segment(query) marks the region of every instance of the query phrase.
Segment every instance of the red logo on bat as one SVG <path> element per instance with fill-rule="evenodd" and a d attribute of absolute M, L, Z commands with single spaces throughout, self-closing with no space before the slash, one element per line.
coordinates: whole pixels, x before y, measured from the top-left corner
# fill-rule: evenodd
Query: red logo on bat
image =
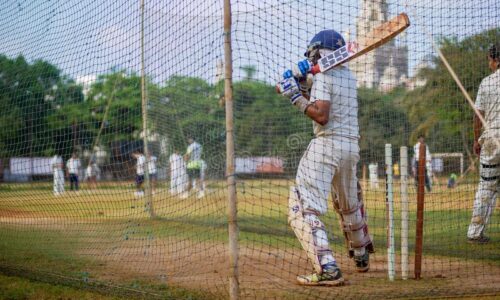
<path fill-rule="evenodd" d="M 351 53 L 355 53 L 359 51 L 359 44 L 357 42 L 353 41 L 354 42 L 348 42 L 347 47 L 348 45 L 348 52 Z"/>

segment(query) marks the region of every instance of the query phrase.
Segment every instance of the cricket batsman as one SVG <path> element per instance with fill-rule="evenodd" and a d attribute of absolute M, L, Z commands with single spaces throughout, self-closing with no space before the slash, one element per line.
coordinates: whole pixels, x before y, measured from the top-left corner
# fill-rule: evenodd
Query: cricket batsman
<path fill-rule="evenodd" d="M 481 244 L 488 243 L 490 239 L 484 233 L 492 213 L 495 209 L 497 196 L 500 189 L 499 181 L 500 175 L 500 147 L 499 149 L 500 140 L 500 43 L 490 46 L 488 56 L 488 64 L 490 69 L 493 73 L 482 80 L 478 91 L 475 106 L 486 122 L 488 128 L 483 128 L 482 124 L 477 116 L 474 114 L 474 141 L 473 150 L 480 158 L 480 179 L 478 189 L 475 196 L 471 222 L 468 228 L 467 236 L 470 243 Z"/>
<path fill-rule="evenodd" d="M 369 252 L 373 251 L 372 241 L 369 235 L 361 196 L 361 192 L 356 175 L 356 168 L 359 158 L 359 148 L 358 109 L 356 79 L 346 65 L 339 66 L 313 76 L 307 72 L 320 58 L 345 45 L 343 37 L 335 30 L 324 30 L 315 35 L 310 42 L 305 55 L 307 59 L 298 63 L 293 69 L 285 71 L 283 80 L 277 86 L 282 95 L 290 99 L 291 104 L 313 120 L 314 137 L 309 144 L 299 163 L 296 178 L 296 185 L 290 188 L 288 220 L 295 234 L 299 240 L 314 268 L 314 273 L 296 277 L 300 285 L 316 285 L 337 286 L 343 284 L 344 279 L 330 247 L 325 227 L 319 217 L 327 212 L 328 198 L 331 192 L 335 208 L 340 215 L 340 221 L 349 250 L 349 254 L 353 258 L 358 272 L 366 272 L 369 268 Z"/>

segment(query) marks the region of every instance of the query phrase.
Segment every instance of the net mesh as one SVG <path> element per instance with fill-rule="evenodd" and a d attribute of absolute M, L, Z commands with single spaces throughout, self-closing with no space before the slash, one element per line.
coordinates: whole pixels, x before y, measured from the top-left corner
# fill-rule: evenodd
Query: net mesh
<path fill-rule="evenodd" d="M 56 283 L 71 284 L 117 294 L 197 299 L 230 297 L 228 189 L 226 166 L 226 134 L 233 134 L 238 216 L 239 298 L 395 298 L 499 294 L 500 281 L 500 226 L 498 212 L 494 211 L 498 187 L 499 147 L 493 137 L 498 134 L 498 72 L 483 84 L 480 109 L 485 113 L 488 129 L 480 163 L 473 150 L 473 111 L 434 48 L 440 48 L 473 100 L 477 97 L 481 81 L 490 74 L 487 56 L 490 44 L 500 43 L 498 1 L 390 1 L 378 0 L 342 1 L 231 1 L 234 129 L 226 126 L 225 103 L 224 6 L 222 1 L 42 1 L 8 1 L 0 3 L 0 127 L 0 270 Z M 335 29 L 347 42 L 361 40 L 375 27 L 404 11 L 410 18 L 411 27 L 391 41 L 326 75 L 315 75 L 312 94 L 333 96 L 331 108 L 348 120 L 346 127 L 359 123 L 359 152 L 356 139 L 347 141 L 347 150 L 339 151 L 339 131 L 315 138 L 311 121 L 274 90 L 284 71 L 302 59 L 311 38 L 323 29 Z M 296 275 L 313 274 L 313 264 L 288 223 L 290 186 L 298 187 L 304 204 L 317 203 L 307 215 L 318 214 L 347 286 L 336 288 L 305 287 L 296 284 Z M 335 179 L 347 176 L 361 184 L 369 229 L 376 251 L 370 254 L 370 271 L 360 274 L 348 253 L 338 214 L 332 206 L 336 196 L 322 195 L 333 184 L 336 193 L 343 189 L 354 195 L 358 193 Z M 429 154 L 421 182 L 424 189 L 423 249 L 420 280 L 413 280 L 415 268 L 418 182 L 416 156 L 419 135 L 424 135 Z M 484 222 L 489 243 L 468 242 L 468 234 L 478 236 Z M 317 87 L 330 76 L 337 78 L 325 91 Z M 403 257 L 405 233 L 408 237 L 408 264 Z M 469 229 L 473 213 L 478 230 Z M 327 210 L 313 208 L 324 200 Z M 399 150 L 407 146 L 407 160 Z M 403 216 L 407 198 L 408 218 Z M 401 279 L 406 268 L 408 280 Z"/>

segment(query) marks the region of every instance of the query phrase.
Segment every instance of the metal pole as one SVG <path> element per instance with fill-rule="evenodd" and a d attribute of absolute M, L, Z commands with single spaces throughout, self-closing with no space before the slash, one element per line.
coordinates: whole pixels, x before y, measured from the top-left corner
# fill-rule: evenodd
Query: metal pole
<path fill-rule="evenodd" d="M 387 226 L 387 244 L 388 266 L 388 276 L 390 281 L 393 281 L 395 276 L 395 254 L 394 227 L 393 194 L 392 157 L 392 144 L 385 144 L 385 153 L 386 175 L 386 206 L 388 223 Z"/>
<path fill-rule="evenodd" d="M 408 221 L 409 217 L 408 212 L 409 212 L 408 195 L 408 148 L 405 146 L 400 147 L 401 173 L 400 183 L 401 197 L 401 261 L 401 265 L 402 279 L 404 280 L 408 279 Z"/>
<path fill-rule="evenodd" d="M 417 218 L 416 231 L 415 254 L 415 266 L 414 275 L 417 280 L 421 278 L 422 251 L 423 251 L 423 221 L 424 199 L 425 191 L 424 187 L 425 183 L 425 179 L 426 147 L 425 143 L 420 143 L 419 154 L 418 166 L 417 177 L 418 186 L 417 195 Z"/>
<path fill-rule="evenodd" d="M 225 68 L 225 81 L 224 83 L 225 97 L 226 137 L 226 171 L 228 190 L 228 222 L 229 244 L 229 295 L 231 300 L 239 299 L 238 249 L 238 235 L 237 212 L 237 205 L 235 175 L 234 142 L 233 106 L 232 83 L 232 59 L 231 36 L 231 5 L 230 0 L 224 0 L 224 46 Z"/>
<path fill-rule="evenodd" d="M 142 117 L 143 145 L 144 153 L 146 160 L 144 171 L 145 187 L 145 200 L 146 208 L 151 218 L 155 217 L 153 206 L 151 185 L 149 175 L 149 153 L 147 139 L 147 123 L 148 125 L 147 116 L 147 104 L 148 100 L 147 97 L 145 72 L 144 37 L 144 17 L 145 7 L 144 0 L 141 0 L 141 87 Z"/>

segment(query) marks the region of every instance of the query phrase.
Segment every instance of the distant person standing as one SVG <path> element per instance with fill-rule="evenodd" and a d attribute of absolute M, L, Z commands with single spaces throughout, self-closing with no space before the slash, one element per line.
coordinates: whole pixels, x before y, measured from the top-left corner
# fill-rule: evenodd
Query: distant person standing
<path fill-rule="evenodd" d="M 52 158 L 51 165 L 53 172 L 53 192 L 55 196 L 58 196 L 64 193 L 64 174 L 63 170 L 64 164 L 62 157 L 56 154 L 56 155 Z"/>
<path fill-rule="evenodd" d="M 450 188 L 455 188 L 456 186 L 456 182 L 458 177 L 457 176 L 455 173 L 451 173 L 449 178 L 448 180 L 447 187 Z"/>
<path fill-rule="evenodd" d="M 149 177 L 151 184 L 152 192 L 154 193 L 156 192 L 157 174 L 157 157 L 148 153 L 147 162 L 148 160 L 148 167 Z"/>
<path fill-rule="evenodd" d="M 76 152 L 73 152 L 72 157 L 67 161 L 66 166 L 67 174 L 69 178 L 70 182 L 70 190 L 78 191 L 79 189 L 79 171 L 81 167 L 81 164 Z"/>
<path fill-rule="evenodd" d="M 379 188 L 378 177 L 378 164 L 376 163 L 370 163 L 368 167 L 369 171 L 370 188 L 373 189 L 377 189 Z"/>
<path fill-rule="evenodd" d="M 176 149 L 172 155 L 170 155 L 169 160 L 170 185 L 170 194 L 173 196 L 180 196 L 181 199 L 186 199 L 188 196 L 187 188 L 189 180 L 186 169 L 186 165 L 183 158 L 179 153 L 179 150 Z"/>
<path fill-rule="evenodd" d="M 191 185 L 191 190 L 198 191 L 197 197 L 201 198 L 205 196 L 203 184 L 201 182 L 201 175 L 203 163 L 201 159 L 202 153 L 202 146 L 198 143 L 191 137 L 189 137 L 188 140 L 189 145 L 186 152 L 185 157 L 184 157 L 187 162 L 187 171 Z"/>
<path fill-rule="evenodd" d="M 136 160 L 136 179 L 135 177 L 136 189 L 135 196 L 140 197 L 144 196 L 144 191 L 143 187 L 145 170 L 146 160 L 145 156 L 138 150 L 135 150 L 132 155 Z"/>
<path fill-rule="evenodd" d="M 94 159 L 91 159 L 86 169 L 85 175 L 87 182 L 88 180 L 89 186 L 92 190 L 93 189 L 97 188 L 97 179 L 98 175 L 100 172 L 100 170 L 97 164 Z"/>
<path fill-rule="evenodd" d="M 482 80 L 476 97 L 475 107 L 484 119 L 486 123 L 487 127 L 485 128 L 476 114 L 474 114 L 473 129 L 474 127 L 474 140 L 473 149 L 474 153 L 480 157 L 479 185 L 475 197 L 472 216 L 467 235 L 470 243 L 482 244 L 489 242 L 490 239 L 483 234 L 485 230 L 494 209 L 495 209 L 497 196 L 499 191 L 500 163 L 500 149 L 499 147 L 500 139 L 500 43 L 489 47 L 488 60 L 489 67 L 493 73 Z"/>
<path fill-rule="evenodd" d="M 431 190 L 432 164 L 431 165 L 432 160 L 431 153 L 430 153 L 428 145 L 425 145 L 426 149 L 425 160 L 425 186 L 428 192 L 432 191 Z M 423 134 L 418 135 L 418 142 L 415 144 L 414 149 L 413 171 L 416 185 L 418 185 L 418 180 L 421 178 L 418 178 L 418 171 L 419 151 L 421 143 L 425 143 L 425 138 Z"/>

